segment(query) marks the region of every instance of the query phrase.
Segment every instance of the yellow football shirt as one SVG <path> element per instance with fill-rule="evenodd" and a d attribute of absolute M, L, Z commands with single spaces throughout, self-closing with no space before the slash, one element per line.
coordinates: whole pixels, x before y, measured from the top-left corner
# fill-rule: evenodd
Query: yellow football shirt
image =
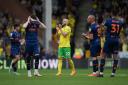
<path fill-rule="evenodd" d="M 59 30 L 58 34 L 60 35 L 59 42 L 59 48 L 64 47 L 70 47 L 70 41 L 71 29 L 69 26 L 65 26 L 61 28 L 63 32 L 69 33 L 66 35 L 68 36 L 63 36 L 60 32 Z"/>

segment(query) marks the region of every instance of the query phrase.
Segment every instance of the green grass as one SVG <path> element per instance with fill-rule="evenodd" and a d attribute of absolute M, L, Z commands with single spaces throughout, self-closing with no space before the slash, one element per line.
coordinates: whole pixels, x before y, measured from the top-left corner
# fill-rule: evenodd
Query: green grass
<path fill-rule="evenodd" d="M 61 77 L 57 77 L 55 76 L 56 72 L 56 70 L 43 70 L 39 71 L 44 75 L 41 77 L 36 77 L 28 78 L 27 75 L 27 71 L 25 70 L 20 70 L 18 71 L 22 74 L 20 76 L 16 76 L 12 74 L 9 73 L 8 70 L 0 70 L 0 85 L 127 85 L 128 77 L 128 69 L 118 69 L 118 71 L 116 77 L 112 78 L 110 78 L 110 76 L 111 70 L 109 69 L 105 70 L 105 73 L 104 78 L 88 77 L 87 74 L 90 73 L 91 73 L 91 69 L 77 69 L 77 75 L 73 77 L 69 76 L 70 72 L 69 70 L 63 69 L 63 75 Z"/>

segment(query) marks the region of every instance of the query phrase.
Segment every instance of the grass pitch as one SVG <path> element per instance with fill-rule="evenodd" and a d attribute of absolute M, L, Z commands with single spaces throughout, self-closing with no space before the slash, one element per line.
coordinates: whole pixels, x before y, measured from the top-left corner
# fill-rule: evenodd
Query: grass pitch
<path fill-rule="evenodd" d="M 128 69 L 119 69 L 118 68 L 117 73 L 116 77 L 112 78 L 110 78 L 111 69 L 107 69 L 105 70 L 105 74 L 103 78 L 89 77 L 88 78 L 87 74 L 91 73 L 91 69 L 77 69 L 77 74 L 74 76 L 72 77 L 68 74 L 70 74 L 70 70 L 63 69 L 63 73 L 61 77 L 59 77 L 55 76 L 55 75 L 57 71 L 58 70 L 42 70 L 44 69 L 40 70 L 40 71 L 43 76 L 41 77 L 37 77 L 33 76 L 32 78 L 28 78 L 27 75 L 27 71 L 25 70 L 20 70 L 18 71 L 22 74 L 18 76 L 14 75 L 13 74 L 8 72 L 8 70 L 0 70 L 0 85 L 127 85 L 128 81 Z"/>

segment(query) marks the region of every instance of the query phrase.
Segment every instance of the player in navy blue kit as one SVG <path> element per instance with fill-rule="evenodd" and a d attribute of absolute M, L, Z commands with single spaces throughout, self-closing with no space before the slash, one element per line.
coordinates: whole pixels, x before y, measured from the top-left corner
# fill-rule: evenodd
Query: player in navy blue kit
<path fill-rule="evenodd" d="M 82 35 L 87 38 L 90 39 L 90 47 L 91 55 L 93 58 L 93 73 L 88 75 L 89 76 L 97 76 L 98 66 L 98 61 L 97 56 L 101 55 L 100 54 L 101 48 L 100 41 L 99 30 L 99 26 L 95 21 L 95 16 L 93 15 L 89 15 L 87 19 L 87 22 L 91 24 L 89 30 L 89 32 L 85 34 L 83 33 Z"/>
<path fill-rule="evenodd" d="M 17 73 L 17 68 L 16 63 L 17 65 L 18 60 L 20 60 L 20 54 L 21 40 L 21 36 L 19 32 L 20 27 L 19 26 L 18 24 L 15 24 L 14 27 L 13 33 L 12 31 L 10 35 L 11 43 L 11 55 L 12 61 L 9 71 L 12 69 L 13 69 L 13 74 L 14 72 L 17 76 L 19 73 Z"/>
<path fill-rule="evenodd" d="M 106 38 L 104 45 L 103 52 L 103 56 L 101 60 L 100 70 L 100 74 L 99 77 L 103 77 L 103 74 L 105 62 L 105 57 L 109 55 L 111 55 L 113 58 L 113 64 L 111 77 L 114 77 L 115 75 L 118 63 L 118 55 L 119 45 L 120 41 L 119 43 L 120 36 L 120 32 L 123 27 L 123 25 L 122 21 L 119 20 L 117 16 L 117 12 L 115 11 L 113 11 L 112 16 L 112 18 L 107 19 L 104 24 L 105 28 L 106 26 L 105 33 L 105 40 Z"/>
<path fill-rule="evenodd" d="M 24 29 L 25 27 L 26 34 L 25 38 L 26 44 L 26 51 L 25 49 L 26 56 L 26 60 L 28 73 L 28 77 L 32 77 L 31 70 L 31 59 L 32 61 L 31 56 L 33 56 L 35 60 L 35 66 L 34 75 L 37 76 L 41 76 L 43 75 L 39 74 L 38 70 L 39 60 L 39 48 L 38 43 L 39 45 L 38 38 L 38 30 L 40 27 L 45 28 L 47 27 L 41 22 L 40 21 L 35 15 L 31 15 L 33 16 L 29 16 L 27 22 L 23 24 Z"/>

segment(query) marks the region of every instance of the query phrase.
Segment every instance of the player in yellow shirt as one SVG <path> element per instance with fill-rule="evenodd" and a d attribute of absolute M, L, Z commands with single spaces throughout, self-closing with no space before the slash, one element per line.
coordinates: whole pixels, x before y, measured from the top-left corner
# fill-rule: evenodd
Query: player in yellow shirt
<path fill-rule="evenodd" d="M 63 25 L 58 24 L 60 25 L 57 25 L 56 30 L 57 28 L 57 32 L 59 36 L 59 41 L 58 56 L 58 74 L 57 72 L 56 76 L 61 76 L 62 72 L 62 63 L 65 58 L 67 62 L 68 60 L 71 70 L 71 74 L 70 75 L 72 76 L 76 74 L 76 70 L 75 69 L 74 64 L 71 58 L 71 54 L 70 41 L 71 29 L 68 25 L 68 19 L 63 19 L 62 24 Z"/>

